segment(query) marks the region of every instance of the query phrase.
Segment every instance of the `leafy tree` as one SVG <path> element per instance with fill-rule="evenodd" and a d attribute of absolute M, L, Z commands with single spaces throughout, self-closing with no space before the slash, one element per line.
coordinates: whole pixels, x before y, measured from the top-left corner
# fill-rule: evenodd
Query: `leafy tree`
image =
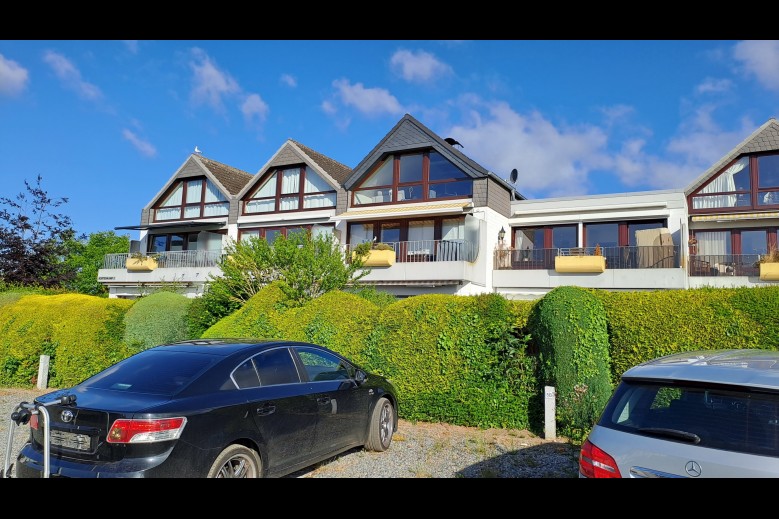
<path fill-rule="evenodd" d="M 105 297 L 109 293 L 104 285 L 98 282 L 97 274 L 103 262 L 105 255 L 115 253 L 127 253 L 129 249 L 129 235 L 118 235 L 113 231 L 104 231 L 90 234 L 86 240 L 71 239 L 66 243 L 69 253 L 65 260 L 67 267 L 75 272 L 75 277 L 66 284 L 68 289 L 79 293 Z"/>
<path fill-rule="evenodd" d="M 264 238 L 254 237 L 227 244 L 223 258 L 220 262 L 221 275 L 210 277 L 208 287 L 199 303 L 191 307 L 190 324 L 194 330 L 205 329 L 239 308 L 263 287 L 278 280 L 290 306 L 296 306 L 332 290 L 340 289 L 368 274 L 369 270 L 363 269 L 364 259 L 370 248 L 370 242 L 356 247 L 354 257 L 348 258 L 331 233 L 313 237 L 309 231 L 291 233 L 287 236 L 278 236 L 271 245 Z"/>
<path fill-rule="evenodd" d="M 0 241 L 0 276 L 6 283 L 26 286 L 57 287 L 75 277 L 75 272 L 63 261 L 68 252 L 67 243 L 76 237 L 69 217 L 54 211 L 67 202 L 67 198 L 52 198 L 41 186 L 42 178 L 39 174 L 34 184 L 24 180 L 26 190 L 21 192 L 14 198 L 0 197 Z"/>

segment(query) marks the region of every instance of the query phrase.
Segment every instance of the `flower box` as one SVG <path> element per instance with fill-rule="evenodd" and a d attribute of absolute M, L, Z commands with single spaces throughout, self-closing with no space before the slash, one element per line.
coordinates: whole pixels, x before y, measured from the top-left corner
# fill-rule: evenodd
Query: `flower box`
<path fill-rule="evenodd" d="M 759 279 L 762 281 L 779 281 L 779 263 L 768 263 L 764 262 L 759 264 Z"/>
<path fill-rule="evenodd" d="M 152 257 L 128 257 L 126 261 L 126 267 L 128 271 L 147 272 L 155 270 L 158 266 L 158 263 L 156 259 Z"/>
<path fill-rule="evenodd" d="M 392 266 L 395 262 L 396 254 L 394 250 L 370 250 L 364 259 L 363 266 L 368 267 L 387 267 Z"/>
<path fill-rule="evenodd" d="M 601 273 L 605 271 L 606 265 L 606 257 L 597 255 L 573 255 L 569 256 L 555 256 L 555 271 L 559 273 Z"/>

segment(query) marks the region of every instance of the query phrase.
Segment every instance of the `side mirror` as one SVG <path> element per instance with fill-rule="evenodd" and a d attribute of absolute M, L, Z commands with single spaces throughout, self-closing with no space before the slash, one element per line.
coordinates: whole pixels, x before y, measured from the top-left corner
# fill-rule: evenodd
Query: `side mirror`
<path fill-rule="evenodd" d="M 355 374 L 355 380 L 358 385 L 362 385 L 367 379 L 367 374 L 364 370 L 360 369 L 358 369 Z"/>

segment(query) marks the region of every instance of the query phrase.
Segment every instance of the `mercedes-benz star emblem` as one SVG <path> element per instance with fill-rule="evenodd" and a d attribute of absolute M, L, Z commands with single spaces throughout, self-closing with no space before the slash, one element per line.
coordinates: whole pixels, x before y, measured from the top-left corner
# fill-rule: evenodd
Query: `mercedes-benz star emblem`
<path fill-rule="evenodd" d="M 685 466 L 685 472 L 692 477 L 697 477 L 701 475 L 702 471 L 701 466 L 697 462 L 693 461 L 688 461 Z"/>
<path fill-rule="evenodd" d="M 71 422 L 74 418 L 74 415 L 72 411 L 68 410 L 64 410 L 63 412 L 62 410 L 60 417 L 63 422 L 67 423 Z"/>

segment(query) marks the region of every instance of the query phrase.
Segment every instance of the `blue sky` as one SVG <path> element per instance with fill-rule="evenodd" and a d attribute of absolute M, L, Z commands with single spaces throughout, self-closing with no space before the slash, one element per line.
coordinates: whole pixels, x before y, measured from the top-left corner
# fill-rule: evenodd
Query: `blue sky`
<path fill-rule="evenodd" d="M 87 234 L 140 223 L 140 211 L 198 146 L 205 156 L 255 174 L 289 137 L 354 168 L 407 112 L 441 136 L 457 138 L 465 154 L 504 178 L 518 168 L 517 190 L 531 198 L 683 188 L 775 114 L 779 95 L 779 42 L 707 40 L 565 41 L 514 40 L 436 41 L 410 40 L 207 40 L 121 41 L 99 40 L 0 40 L 0 196 L 13 197 L 40 174 L 50 196 L 70 199 L 60 210 L 71 217 L 78 232 Z"/>

